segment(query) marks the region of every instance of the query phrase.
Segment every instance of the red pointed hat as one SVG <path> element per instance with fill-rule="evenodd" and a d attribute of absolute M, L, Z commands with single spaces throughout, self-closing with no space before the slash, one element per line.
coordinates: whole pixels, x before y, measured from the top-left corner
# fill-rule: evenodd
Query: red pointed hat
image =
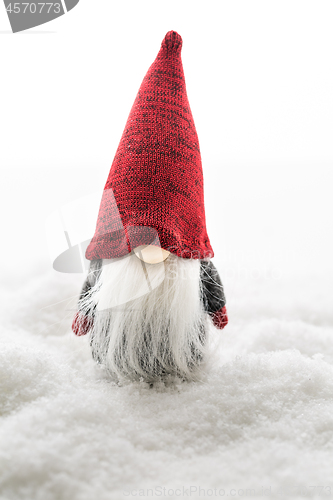
<path fill-rule="evenodd" d="M 178 33 L 171 31 L 166 34 L 156 58 L 144 78 L 130 113 L 105 186 L 99 212 L 95 234 L 86 251 L 86 258 L 90 260 L 120 257 L 130 252 L 137 246 L 144 244 L 158 245 L 182 258 L 211 258 L 214 254 L 207 234 L 205 218 L 202 165 L 198 139 L 187 95 L 181 56 L 182 39 Z"/>

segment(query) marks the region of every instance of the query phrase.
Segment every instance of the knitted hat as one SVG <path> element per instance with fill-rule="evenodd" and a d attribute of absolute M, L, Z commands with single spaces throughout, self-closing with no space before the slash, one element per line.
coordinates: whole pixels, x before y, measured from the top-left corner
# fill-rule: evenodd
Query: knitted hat
<path fill-rule="evenodd" d="M 205 218 L 202 167 L 198 138 L 187 96 L 181 56 L 182 39 L 178 33 L 171 31 L 166 34 L 157 57 L 144 78 L 130 113 L 105 186 L 99 212 L 95 234 L 86 251 L 86 258 L 90 260 L 120 257 L 132 251 L 135 247 L 145 244 L 158 245 L 182 258 L 211 258 L 214 254 L 207 234 Z"/>

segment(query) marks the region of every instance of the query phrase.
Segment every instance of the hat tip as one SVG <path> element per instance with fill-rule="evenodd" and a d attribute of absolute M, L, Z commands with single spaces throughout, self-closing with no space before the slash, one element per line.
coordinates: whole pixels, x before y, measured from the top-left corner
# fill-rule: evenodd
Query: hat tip
<path fill-rule="evenodd" d="M 182 43 L 182 39 L 180 35 L 177 32 L 173 31 L 169 31 L 165 36 L 162 42 L 162 48 L 166 49 L 169 52 L 179 52 L 181 51 Z"/>

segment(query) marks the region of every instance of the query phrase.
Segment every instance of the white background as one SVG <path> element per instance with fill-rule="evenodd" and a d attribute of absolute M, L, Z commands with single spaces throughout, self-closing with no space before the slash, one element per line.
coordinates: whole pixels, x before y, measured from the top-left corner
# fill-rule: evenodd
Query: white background
<path fill-rule="evenodd" d="M 48 214 L 66 202 L 102 190 L 129 112 L 142 79 L 157 53 L 165 33 L 171 29 L 179 32 L 183 39 L 182 55 L 189 98 L 200 141 L 204 170 L 207 225 L 217 264 L 227 280 L 240 273 L 260 273 L 332 273 L 332 255 L 331 194 L 333 150 L 333 65 L 332 58 L 333 36 L 332 24 L 333 6 L 331 2 L 283 1 L 278 2 L 254 1 L 168 2 L 130 1 L 122 2 L 81 0 L 75 9 L 58 19 L 29 31 L 12 35 L 4 7 L 0 9 L 0 32 L 2 74 L 0 86 L 1 193 L 3 274 L 14 283 L 16 273 L 35 272 L 34 261 L 50 267 L 44 227 Z"/>

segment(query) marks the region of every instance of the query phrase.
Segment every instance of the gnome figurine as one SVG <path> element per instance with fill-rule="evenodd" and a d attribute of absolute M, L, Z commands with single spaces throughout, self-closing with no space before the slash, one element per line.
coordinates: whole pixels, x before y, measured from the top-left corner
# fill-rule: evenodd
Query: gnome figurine
<path fill-rule="evenodd" d="M 89 271 L 81 292 L 72 328 L 76 335 L 89 334 L 93 358 L 117 380 L 142 380 L 151 382 L 168 377 L 176 377 L 185 380 L 198 380 L 202 375 L 207 357 L 208 336 L 210 323 L 222 330 L 228 322 L 224 291 L 218 272 L 211 260 L 214 255 L 206 230 L 202 166 L 198 139 L 187 95 L 181 56 L 182 39 L 178 33 L 171 31 L 166 34 L 156 58 L 144 78 L 130 113 L 110 170 L 101 201 L 95 233 L 86 250 L 86 258 L 91 261 Z"/>

